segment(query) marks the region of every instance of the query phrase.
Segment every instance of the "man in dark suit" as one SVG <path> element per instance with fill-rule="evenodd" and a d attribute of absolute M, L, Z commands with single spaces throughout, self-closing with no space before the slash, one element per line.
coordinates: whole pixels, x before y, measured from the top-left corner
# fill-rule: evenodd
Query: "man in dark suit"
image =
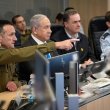
<path fill-rule="evenodd" d="M 51 41 L 48 39 L 50 39 L 51 31 L 50 27 L 51 25 L 50 21 L 47 17 L 47 16 L 40 14 L 36 14 L 38 15 L 34 15 L 31 19 L 30 21 L 31 31 L 32 31 L 31 35 L 28 39 L 24 44 L 23 46 L 29 46 L 39 44 L 37 45 L 43 44 L 45 44 Z M 30 77 L 30 73 L 31 75 L 34 71 L 34 61 L 30 60 L 32 61 L 24 62 L 20 63 L 19 66 L 19 75 L 21 80 L 25 80 L 29 81 Z M 51 56 L 59 55 L 57 53 L 57 51 L 54 51 L 49 54 L 45 56 L 47 56 L 51 54 Z M 69 42 L 64 42 L 67 43 Z"/>
<path fill-rule="evenodd" d="M 94 62 L 92 61 L 95 61 L 95 58 L 91 49 L 90 48 L 89 43 L 87 38 L 84 34 L 80 33 L 80 28 L 81 24 L 80 21 L 81 21 L 79 13 L 75 10 L 67 10 L 69 11 L 65 11 L 63 19 L 64 29 L 61 30 L 55 33 L 51 38 L 51 40 L 56 41 L 54 42 L 59 41 L 61 41 L 73 38 L 78 39 L 80 40 L 73 43 L 73 48 L 70 50 L 58 50 L 59 55 L 60 54 L 63 54 L 75 51 L 79 51 L 79 54 L 80 62 L 82 65 L 82 67 L 86 67 L 86 65 L 88 65 Z"/>

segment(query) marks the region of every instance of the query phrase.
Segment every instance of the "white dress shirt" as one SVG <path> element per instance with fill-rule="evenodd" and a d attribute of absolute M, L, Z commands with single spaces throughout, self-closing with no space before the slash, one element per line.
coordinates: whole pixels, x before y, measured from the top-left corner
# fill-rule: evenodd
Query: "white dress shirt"
<path fill-rule="evenodd" d="M 32 37 L 38 45 L 42 44 L 47 43 L 46 41 L 44 42 L 33 36 L 33 34 L 31 34 Z"/>

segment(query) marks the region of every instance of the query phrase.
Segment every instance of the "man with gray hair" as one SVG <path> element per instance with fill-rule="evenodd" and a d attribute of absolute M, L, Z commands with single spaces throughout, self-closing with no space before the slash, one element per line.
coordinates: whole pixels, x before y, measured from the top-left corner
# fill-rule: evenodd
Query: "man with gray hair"
<path fill-rule="evenodd" d="M 50 42 L 50 36 L 52 32 L 50 28 L 51 26 L 51 25 L 50 21 L 46 15 L 40 14 L 36 14 L 38 15 L 34 15 L 31 19 L 30 21 L 31 31 L 32 32 L 30 37 L 28 39 L 24 44 L 23 46 L 30 46 L 38 44 L 38 45 L 42 44 L 46 44 L 46 43 Z M 34 68 L 33 64 L 34 66 L 34 61 L 30 61 L 28 62 L 24 62 L 20 63 L 19 68 L 19 73 L 21 80 L 25 80 L 29 81 L 30 75 L 31 74 L 33 73 Z M 70 40 L 64 40 L 66 41 L 62 42 L 62 47 L 66 45 L 71 44 L 72 47 L 72 45 Z M 50 56 L 54 56 L 57 55 L 57 51 L 54 51 L 50 53 L 52 55 Z M 73 40 L 72 42 L 74 42 L 74 38 Z"/>

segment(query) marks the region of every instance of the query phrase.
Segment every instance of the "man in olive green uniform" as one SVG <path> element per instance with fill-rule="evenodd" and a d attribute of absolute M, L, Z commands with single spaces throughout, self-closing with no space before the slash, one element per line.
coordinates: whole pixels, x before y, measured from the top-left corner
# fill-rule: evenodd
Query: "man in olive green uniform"
<path fill-rule="evenodd" d="M 14 44 L 17 39 L 16 38 L 15 34 L 15 30 L 13 26 L 9 21 L 5 20 L 0 20 L 0 45 L 1 43 L 0 52 L 0 92 L 7 90 L 7 89 L 11 91 L 16 91 L 19 83 L 16 76 L 15 71 L 15 62 L 27 61 L 28 60 L 32 59 L 34 57 L 36 49 L 37 49 L 43 53 L 46 54 L 48 52 L 54 51 L 56 49 L 54 48 L 60 49 L 64 49 L 68 50 L 72 48 L 72 42 L 75 40 L 66 40 L 62 42 L 55 42 L 57 43 L 52 42 L 45 44 L 36 46 L 32 46 L 18 49 L 13 49 L 14 48 Z M 11 47 L 12 49 L 10 49 Z"/>
<path fill-rule="evenodd" d="M 15 34 L 17 38 L 17 41 L 15 43 L 15 47 L 20 47 L 28 38 L 31 34 L 31 30 L 29 29 L 27 29 L 26 23 L 24 17 L 20 15 L 16 15 L 12 17 L 12 23 L 13 23 L 16 30 L 16 33 Z"/>
<path fill-rule="evenodd" d="M 32 46 L 30 47 L 28 49 L 28 47 L 24 49 L 25 48 L 18 49 L 20 50 L 16 49 L 7 49 L 7 50 L 3 48 L 0 49 L 0 57 L 1 55 L 0 60 L 0 92 L 1 92 L 7 89 L 8 87 L 8 90 L 13 91 L 17 90 L 18 85 L 19 87 L 19 82 L 17 78 L 17 76 L 15 72 L 15 62 L 25 61 L 33 58 L 31 57 L 34 57 L 36 48 L 38 47 L 36 46 Z M 41 46 L 39 47 L 42 49 L 38 49 L 42 51 L 42 52 L 51 51 L 52 51 L 52 48 L 50 48 L 50 50 L 48 49 L 47 51 L 46 46 Z M 49 43 L 50 47 L 53 47 L 50 45 L 52 45 L 54 44 L 50 44 Z M 43 49 L 41 48 L 43 47 Z"/>

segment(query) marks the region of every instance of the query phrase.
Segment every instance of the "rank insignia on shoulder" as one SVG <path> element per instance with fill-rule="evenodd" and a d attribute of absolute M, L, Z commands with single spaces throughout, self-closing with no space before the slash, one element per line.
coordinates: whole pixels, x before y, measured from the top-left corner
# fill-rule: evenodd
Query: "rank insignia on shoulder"
<path fill-rule="evenodd" d="M 109 35 L 110 35 L 109 33 L 104 33 L 102 39 L 104 39 Z"/>

